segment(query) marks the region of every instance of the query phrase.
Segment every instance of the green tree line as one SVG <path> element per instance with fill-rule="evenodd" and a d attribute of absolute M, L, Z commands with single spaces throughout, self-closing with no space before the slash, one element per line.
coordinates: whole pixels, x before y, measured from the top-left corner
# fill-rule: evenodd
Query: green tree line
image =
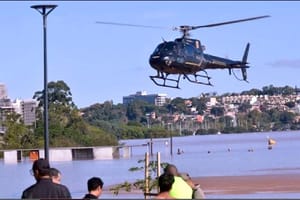
<path fill-rule="evenodd" d="M 84 113 L 83 118 L 87 122 L 110 132 L 120 139 L 143 138 L 150 137 L 147 133 L 151 130 L 154 134 L 158 130 L 152 131 L 153 128 L 160 129 L 161 133 L 156 135 L 159 137 L 169 136 L 171 132 L 174 135 L 209 134 L 215 134 L 219 132 L 226 133 L 236 133 L 266 131 L 277 131 L 290 129 L 293 130 L 300 129 L 299 123 L 295 121 L 296 113 L 288 111 L 281 111 L 276 108 L 267 109 L 267 105 L 261 105 L 259 110 L 250 110 L 251 106 L 249 103 L 241 103 L 238 107 L 238 113 L 235 119 L 230 116 L 224 116 L 225 112 L 224 105 L 219 105 L 213 106 L 207 115 L 207 103 L 210 97 L 216 97 L 220 103 L 222 97 L 236 95 L 280 95 L 284 96 L 294 94 L 300 90 L 289 86 L 277 87 L 272 85 L 266 86 L 261 89 L 253 89 L 239 93 L 226 93 L 219 96 L 215 93 L 204 93 L 200 97 L 184 98 L 178 97 L 168 101 L 164 106 L 158 107 L 143 101 L 135 101 L 127 105 L 119 104 L 115 105 L 110 101 L 95 104 L 80 110 Z M 180 119 L 176 121 L 172 121 L 171 116 L 175 113 L 182 115 L 206 115 L 203 122 L 198 122 L 194 120 Z M 291 109 L 300 103 L 300 102 L 289 102 L 284 104 Z M 155 119 L 150 119 L 146 116 L 153 112 L 157 115 Z M 197 112 L 192 111 L 190 107 L 195 107 Z M 150 130 L 146 127 L 150 124 Z M 170 128 L 170 121 L 172 128 Z"/>
<path fill-rule="evenodd" d="M 238 105 L 238 113 L 234 118 L 230 116 L 225 116 L 225 110 L 224 105 L 219 104 L 210 108 L 208 113 L 207 103 L 211 97 L 215 97 L 220 102 L 221 97 L 232 95 L 280 95 L 284 96 L 298 93 L 299 89 L 288 86 L 280 87 L 266 86 L 261 89 L 253 89 L 239 93 L 227 93 L 218 96 L 216 93 L 209 93 L 201 94 L 200 97 L 183 98 L 179 97 L 172 99 L 168 99 L 167 103 L 163 106 L 156 106 L 143 101 L 134 101 L 126 105 L 120 104 L 115 104 L 111 101 L 106 101 L 103 103 L 97 103 L 85 108 L 78 109 L 72 99 L 71 89 L 64 81 L 48 82 L 49 116 L 49 135 L 50 147 L 85 146 L 117 145 L 119 139 L 129 139 L 157 137 L 166 137 L 182 135 L 200 134 L 232 133 L 255 132 L 259 131 L 296 130 L 300 129 L 299 122 L 294 120 L 299 114 L 287 110 L 281 111 L 276 108 L 268 109 L 268 105 L 260 105 L 259 109 L 250 110 L 251 106 L 249 103 L 242 103 Z M 43 117 L 43 108 L 44 102 L 43 91 L 36 91 L 32 97 L 40 102 L 36 111 L 37 119 L 35 124 L 31 126 L 25 126 L 22 122 L 21 116 L 14 113 L 9 114 L 4 124 L 7 129 L 6 134 L 2 137 L 1 148 L 9 149 L 18 148 L 37 148 L 43 146 L 43 134 L 44 130 Z M 183 118 L 180 116 L 196 116 L 198 115 L 205 115 L 204 119 L 200 122 L 194 119 Z M 300 104 L 299 100 L 295 102 L 288 102 L 284 105 L 291 109 Z M 178 119 L 174 120 L 175 113 L 179 115 Z M 196 108 L 196 112 L 190 108 L 192 107 Z"/>

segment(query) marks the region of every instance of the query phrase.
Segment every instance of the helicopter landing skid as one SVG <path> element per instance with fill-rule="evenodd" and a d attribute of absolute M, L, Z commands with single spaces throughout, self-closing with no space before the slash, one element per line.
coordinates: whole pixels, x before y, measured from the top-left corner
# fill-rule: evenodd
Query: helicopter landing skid
<path fill-rule="evenodd" d="M 198 74 L 183 74 L 184 78 L 183 76 L 184 80 L 185 78 L 189 81 L 193 83 L 205 85 L 209 85 L 212 86 L 212 84 L 210 82 L 211 77 L 208 76 L 207 72 L 203 70 L 203 71 L 205 74 L 206 75 Z M 203 78 L 207 80 L 207 82 L 203 82 L 198 80 L 198 78 Z M 193 78 L 192 78 L 189 76 L 193 76 Z"/>
<path fill-rule="evenodd" d="M 174 88 L 180 89 L 179 87 L 179 83 L 181 75 L 180 76 L 179 74 L 177 79 L 168 78 L 168 74 L 167 73 L 164 77 L 164 74 L 159 74 L 155 76 L 150 76 L 151 79 L 156 85 L 165 87 Z M 170 83 L 175 82 L 176 84 L 176 86 L 172 85 L 169 85 L 165 83 L 168 82 L 172 82 Z M 163 80 L 163 83 L 158 82 L 158 80 Z"/>

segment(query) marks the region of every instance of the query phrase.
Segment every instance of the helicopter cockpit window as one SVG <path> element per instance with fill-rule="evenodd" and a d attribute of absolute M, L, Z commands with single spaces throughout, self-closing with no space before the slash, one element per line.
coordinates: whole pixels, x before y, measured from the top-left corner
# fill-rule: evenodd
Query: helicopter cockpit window
<path fill-rule="evenodd" d="M 190 45 L 185 45 L 184 50 L 185 48 L 185 53 L 189 56 L 194 56 L 195 51 L 193 47 Z"/>
<path fill-rule="evenodd" d="M 167 42 L 159 44 L 155 50 L 154 49 L 154 54 L 162 54 L 160 53 L 171 55 L 176 53 L 176 49 L 177 49 L 176 43 L 172 42 Z"/>
<path fill-rule="evenodd" d="M 175 49 L 176 47 L 175 43 L 171 42 L 169 43 L 167 43 L 165 47 L 166 52 L 167 51 L 171 51 Z"/>
<path fill-rule="evenodd" d="M 156 54 L 158 54 L 162 48 L 162 47 L 166 44 L 162 43 L 160 44 L 156 47 L 156 48 L 153 53 Z"/>

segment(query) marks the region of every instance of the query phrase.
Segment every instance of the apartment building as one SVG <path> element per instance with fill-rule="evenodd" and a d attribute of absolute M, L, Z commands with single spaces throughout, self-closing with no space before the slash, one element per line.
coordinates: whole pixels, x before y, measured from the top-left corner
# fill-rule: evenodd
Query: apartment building
<path fill-rule="evenodd" d="M 139 100 L 147 102 L 151 104 L 153 104 L 157 106 L 163 106 L 167 101 L 167 94 L 147 94 L 147 92 L 145 91 L 139 91 L 135 93 L 137 94 L 133 94 L 128 96 L 124 96 L 123 99 L 123 104 L 126 105 L 134 101 Z"/>

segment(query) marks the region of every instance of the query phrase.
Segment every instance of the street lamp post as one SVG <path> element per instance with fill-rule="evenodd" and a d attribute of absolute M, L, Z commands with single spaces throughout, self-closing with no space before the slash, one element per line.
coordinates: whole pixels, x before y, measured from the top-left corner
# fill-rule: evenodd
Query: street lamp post
<path fill-rule="evenodd" d="M 58 6 L 56 5 L 34 5 L 30 7 L 38 11 L 43 17 L 43 36 L 44 56 L 44 113 L 44 155 L 45 159 L 49 160 L 49 142 L 48 123 L 48 90 L 47 83 L 48 85 L 47 78 L 47 20 L 47 16 Z"/>

